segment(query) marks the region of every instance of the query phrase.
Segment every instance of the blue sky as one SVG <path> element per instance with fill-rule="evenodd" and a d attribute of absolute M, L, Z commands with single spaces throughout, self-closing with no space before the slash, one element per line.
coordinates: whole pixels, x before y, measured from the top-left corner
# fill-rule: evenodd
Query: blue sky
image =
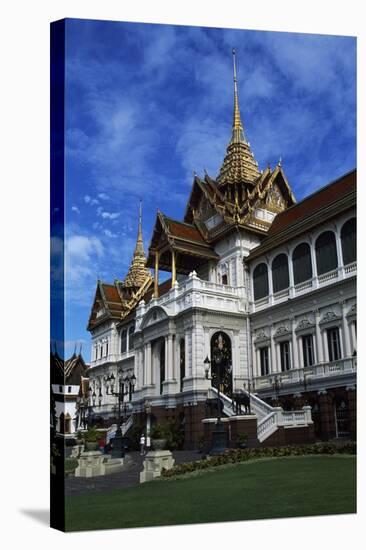
<path fill-rule="evenodd" d="M 145 250 L 149 243 L 157 208 L 173 218 L 182 219 L 195 172 L 202 176 L 205 169 L 213 177 L 217 176 L 230 136 L 233 102 L 231 49 L 236 48 L 241 113 L 247 137 L 261 169 L 269 163 L 273 167 L 281 156 L 284 170 L 298 200 L 356 166 L 356 39 L 349 37 L 110 22 L 69 19 L 66 27 L 66 355 L 72 352 L 76 342 L 82 343 L 86 360 L 90 361 L 90 338 L 86 328 L 98 277 L 107 282 L 124 277 L 135 245 L 139 197 L 143 198 L 143 229 Z"/>

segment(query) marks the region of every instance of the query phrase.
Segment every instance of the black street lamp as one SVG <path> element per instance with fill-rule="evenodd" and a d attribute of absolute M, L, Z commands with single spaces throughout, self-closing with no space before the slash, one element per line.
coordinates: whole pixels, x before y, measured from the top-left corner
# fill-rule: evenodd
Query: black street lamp
<path fill-rule="evenodd" d="M 124 401 L 125 396 L 129 395 L 130 397 L 134 391 L 134 387 L 136 382 L 136 378 L 134 374 L 122 378 L 122 368 L 118 372 L 118 391 L 114 393 L 114 384 L 115 378 L 113 374 L 108 378 L 111 385 L 111 394 L 118 398 L 118 413 L 117 428 L 113 444 L 112 452 L 111 454 L 112 458 L 123 458 L 124 456 L 122 431 L 121 427 L 122 423 L 121 409 L 121 405 Z M 125 415 L 127 412 L 127 406 L 125 403 L 124 410 Z"/>
<path fill-rule="evenodd" d="M 271 378 L 272 386 L 275 392 L 276 403 L 278 406 L 279 400 L 279 390 L 281 389 L 282 385 L 282 380 L 281 376 L 275 375 L 272 379 Z"/>
<path fill-rule="evenodd" d="M 217 386 L 217 418 L 215 428 L 212 433 L 212 444 L 210 454 L 220 454 L 224 452 L 227 447 L 227 436 L 225 430 L 224 425 L 221 419 L 221 410 L 220 387 L 222 382 L 221 379 L 221 361 L 217 364 L 216 362 L 217 370 L 216 368 Z M 205 375 L 207 380 L 212 380 L 213 378 L 209 376 L 211 362 L 207 355 L 204 362 Z"/>
<path fill-rule="evenodd" d="M 90 403 L 90 399 L 91 389 L 89 389 L 88 392 L 88 396 L 83 396 L 78 399 L 78 407 L 80 418 L 80 427 L 83 429 L 87 429 L 91 421 L 92 407 Z"/>

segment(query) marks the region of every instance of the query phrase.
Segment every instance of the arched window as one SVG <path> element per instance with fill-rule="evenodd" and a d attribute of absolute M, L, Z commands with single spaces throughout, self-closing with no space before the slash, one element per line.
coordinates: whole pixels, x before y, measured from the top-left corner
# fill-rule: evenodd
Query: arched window
<path fill-rule="evenodd" d="M 133 350 L 134 348 L 134 335 L 135 327 L 134 325 L 130 325 L 128 333 L 129 333 L 129 350 Z"/>
<path fill-rule="evenodd" d="M 341 230 L 341 238 L 342 248 L 343 264 L 346 265 L 356 261 L 357 257 L 356 242 L 356 219 L 352 218 L 346 222 L 343 226 Z"/>
<path fill-rule="evenodd" d="M 272 266 L 272 270 L 273 292 L 275 293 L 288 288 L 289 286 L 289 277 L 288 260 L 287 255 L 282 253 L 277 256 L 273 261 Z"/>
<path fill-rule="evenodd" d="M 316 252 L 317 274 L 320 275 L 326 273 L 335 269 L 338 267 L 338 263 L 336 245 L 335 234 L 331 231 L 326 231 L 317 238 L 315 246 Z"/>
<path fill-rule="evenodd" d="M 268 273 L 267 264 L 262 263 L 257 265 L 253 273 L 254 300 L 258 300 L 268 295 L 269 291 L 268 280 Z"/>
<path fill-rule="evenodd" d="M 301 243 L 294 250 L 292 258 L 294 278 L 294 283 L 295 285 L 308 280 L 312 278 L 312 268 L 310 246 L 306 243 Z"/>
<path fill-rule="evenodd" d="M 183 391 L 183 380 L 185 376 L 185 340 L 183 337 L 180 341 L 180 391 Z"/>
<path fill-rule="evenodd" d="M 125 353 L 127 350 L 127 331 L 125 328 L 121 333 L 121 353 Z"/>

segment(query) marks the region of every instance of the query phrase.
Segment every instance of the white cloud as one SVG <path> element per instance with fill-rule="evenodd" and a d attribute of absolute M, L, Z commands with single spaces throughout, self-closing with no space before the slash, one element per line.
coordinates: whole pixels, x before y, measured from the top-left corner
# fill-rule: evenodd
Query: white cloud
<path fill-rule="evenodd" d="M 98 197 L 103 200 L 108 200 L 109 198 L 109 196 L 105 193 L 100 193 L 99 192 Z"/>
<path fill-rule="evenodd" d="M 85 195 L 84 198 L 85 203 L 87 204 L 94 205 L 99 204 L 99 203 L 98 199 L 90 197 L 89 195 Z"/>
<path fill-rule="evenodd" d="M 112 232 L 108 229 L 106 229 L 105 228 L 104 233 L 108 238 L 116 238 L 117 236 L 118 235 Z"/>
<path fill-rule="evenodd" d="M 101 212 L 102 219 L 108 219 L 113 220 L 117 219 L 120 215 L 120 213 L 111 213 L 105 211 Z"/>
<path fill-rule="evenodd" d="M 80 214 L 80 211 L 78 207 L 74 205 L 74 207 L 73 205 L 71 209 L 73 212 L 77 212 L 75 213 Z"/>

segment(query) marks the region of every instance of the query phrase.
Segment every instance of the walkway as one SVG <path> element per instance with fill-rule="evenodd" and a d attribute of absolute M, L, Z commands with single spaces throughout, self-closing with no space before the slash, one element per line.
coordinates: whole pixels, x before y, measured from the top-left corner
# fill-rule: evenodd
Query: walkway
<path fill-rule="evenodd" d="M 82 478 L 71 476 L 67 476 L 65 480 L 65 490 L 66 496 L 70 496 L 88 493 L 89 492 L 107 492 L 119 488 L 131 487 L 139 485 L 139 475 L 143 468 L 143 462 L 144 458 L 137 452 L 132 452 L 127 455 L 130 459 L 130 464 L 127 465 L 126 469 L 120 472 L 104 476 L 100 476 L 88 478 Z M 172 453 L 175 460 L 175 465 L 200 459 L 202 455 L 195 451 L 176 451 Z"/>

